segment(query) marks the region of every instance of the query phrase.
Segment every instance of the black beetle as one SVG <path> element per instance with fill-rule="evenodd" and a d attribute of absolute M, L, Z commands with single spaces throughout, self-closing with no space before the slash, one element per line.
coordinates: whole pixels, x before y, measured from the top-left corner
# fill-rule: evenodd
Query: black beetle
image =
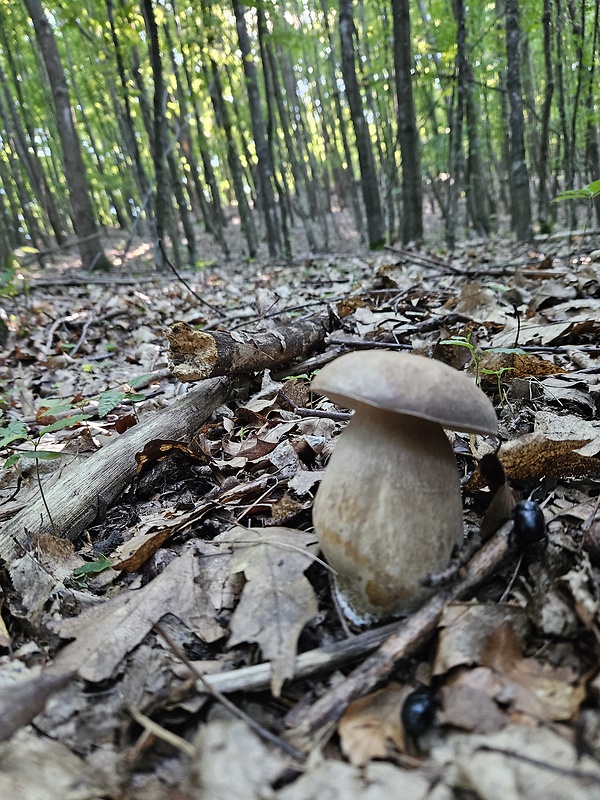
<path fill-rule="evenodd" d="M 422 735 L 434 725 L 436 721 L 436 715 L 437 703 L 431 691 L 425 688 L 420 688 L 411 692 L 406 698 L 403 704 L 401 712 L 401 720 L 405 731 L 407 735 L 415 738 Z"/>
<path fill-rule="evenodd" d="M 543 513 L 540 507 L 535 501 L 529 500 L 521 500 L 515 506 L 513 513 L 513 536 L 518 547 L 522 549 L 545 547 L 547 543 L 547 538 L 546 525 Z"/>

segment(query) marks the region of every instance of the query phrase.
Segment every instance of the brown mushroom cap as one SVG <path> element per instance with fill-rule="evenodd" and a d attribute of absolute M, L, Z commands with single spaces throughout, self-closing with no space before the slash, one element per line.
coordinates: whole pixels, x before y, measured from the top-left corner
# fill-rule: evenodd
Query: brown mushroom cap
<path fill-rule="evenodd" d="M 356 408 L 362 404 L 421 418 L 438 423 L 447 429 L 478 433 L 497 434 L 497 419 L 492 403 L 470 377 L 441 362 L 421 356 L 384 350 L 367 350 L 347 353 L 325 366 L 312 381 L 311 388 L 345 407 Z"/>

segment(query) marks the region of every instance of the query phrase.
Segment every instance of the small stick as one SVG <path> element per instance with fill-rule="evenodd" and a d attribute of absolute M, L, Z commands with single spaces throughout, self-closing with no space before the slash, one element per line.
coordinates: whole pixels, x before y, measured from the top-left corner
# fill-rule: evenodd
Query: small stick
<path fill-rule="evenodd" d="M 185 653 L 158 624 L 154 624 L 154 629 L 165 641 L 175 655 L 183 661 L 197 679 L 212 696 L 236 717 L 244 721 L 254 732 L 267 741 L 276 746 L 284 752 L 300 762 L 304 761 L 304 754 L 289 743 L 285 741 L 261 725 L 239 708 L 216 688 L 209 683 Z"/>
<path fill-rule="evenodd" d="M 454 585 L 435 594 L 416 612 L 405 620 L 377 651 L 352 672 L 345 680 L 337 684 L 300 715 L 298 724 L 288 732 L 287 738 L 297 747 L 308 749 L 314 739 L 321 739 L 324 732 L 339 719 L 349 704 L 369 691 L 378 683 L 388 677 L 399 661 L 415 652 L 436 629 L 446 606 L 463 596 L 495 571 L 510 551 L 509 536 L 514 524 L 510 520 L 497 532 L 471 560 L 466 577 Z"/>

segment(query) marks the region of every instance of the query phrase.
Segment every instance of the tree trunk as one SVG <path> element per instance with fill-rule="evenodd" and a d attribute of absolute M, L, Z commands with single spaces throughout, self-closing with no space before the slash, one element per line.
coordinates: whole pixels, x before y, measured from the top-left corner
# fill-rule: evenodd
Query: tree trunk
<path fill-rule="evenodd" d="M 457 53 L 455 61 L 455 72 L 454 111 L 452 115 L 450 155 L 450 177 L 448 195 L 448 208 L 446 222 L 446 241 L 448 248 L 452 250 L 455 246 L 459 199 L 461 195 L 463 163 L 463 151 L 462 134 L 465 105 L 466 85 L 465 54 L 466 42 L 465 11 L 463 0 L 454 0 L 453 8 L 457 24 Z"/>
<path fill-rule="evenodd" d="M 93 211 L 93 206 L 86 180 L 85 169 L 71 105 L 65 75 L 51 27 L 41 4 L 41 0 L 23 0 L 32 20 L 36 37 L 47 73 L 56 112 L 56 120 L 63 153 L 65 178 L 71 202 L 73 225 L 77 236 L 83 269 L 104 269 L 111 266 L 103 250 Z"/>
<path fill-rule="evenodd" d="M 513 228 L 519 241 L 526 242 L 532 240 L 533 234 L 531 224 L 531 205 L 529 189 L 529 179 L 525 154 L 523 100 L 520 75 L 520 29 L 518 0 L 506 0 L 507 92 L 508 90 L 510 113 L 509 119 L 510 137 L 511 215 Z"/>
<path fill-rule="evenodd" d="M 551 0 L 543 0 L 542 24 L 543 36 L 543 47 L 545 70 L 545 86 L 542 110 L 540 144 L 540 153 L 538 169 L 539 183 L 538 212 L 538 220 L 541 233 L 546 234 L 551 232 L 551 222 L 552 216 L 548 186 L 548 166 L 550 139 L 550 117 L 554 88 L 554 80 L 552 56 L 552 40 L 551 29 L 552 25 Z"/>
<path fill-rule="evenodd" d="M 368 126 L 364 115 L 361 94 L 356 74 L 354 52 L 354 39 L 353 0 L 339 0 L 339 26 L 343 77 L 358 151 L 361 176 L 361 186 L 367 220 L 367 229 L 370 249 L 380 249 L 385 243 L 385 225 L 380 200 L 377 176 Z"/>
<path fill-rule="evenodd" d="M 394 43 L 394 62 L 397 100 L 398 136 L 400 146 L 402 169 L 402 193 L 403 203 L 402 226 L 402 239 L 405 244 L 411 240 L 420 241 L 423 236 L 421 164 L 419 135 L 417 130 L 412 85 L 412 76 L 413 66 L 410 21 L 409 0 L 392 0 Z"/>
<path fill-rule="evenodd" d="M 240 0 L 232 0 L 232 5 L 235 15 L 239 46 L 242 54 L 242 61 L 246 84 L 252 127 L 253 136 L 258 164 L 258 176 L 261 192 L 263 212 L 265 219 L 269 255 L 274 258 L 282 253 L 281 229 L 273 186 L 274 168 L 269 149 L 262 112 L 261 103 L 256 66 L 253 57 L 244 14 L 244 8 Z"/>
<path fill-rule="evenodd" d="M 149 52 L 154 84 L 153 105 L 153 130 L 154 134 L 153 153 L 155 176 L 155 201 L 156 231 L 158 243 L 164 242 L 165 234 L 169 225 L 171 206 L 166 161 L 167 135 L 165 111 L 166 95 L 157 25 L 153 5 L 153 0 L 140 0 L 148 38 Z M 160 247 L 155 247 L 155 255 L 159 270 L 164 268 L 163 257 Z"/>

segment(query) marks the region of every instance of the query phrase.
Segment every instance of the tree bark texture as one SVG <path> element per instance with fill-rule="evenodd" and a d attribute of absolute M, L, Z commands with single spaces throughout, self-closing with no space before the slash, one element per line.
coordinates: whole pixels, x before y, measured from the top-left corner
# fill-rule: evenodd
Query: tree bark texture
<path fill-rule="evenodd" d="M 509 98 L 510 158 L 511 200 L 511 211 L 512 223 L 518 240 L 525 242 L 532 240 L 531 213 L 531 206 L 529 188 L 529 179 L 525 153 L 523 99 L 520 74 L 520 37 L 519 6 L 518 0 L 506 0 L 507 89 Z"/>
<path fill-rule="evenodd" d="M 0 560 L 8 562 L 29 547 L 32 536 L 57 533 L 63 538 L 74 539 L 103 512 L 136 474 L 136 455 L 149 442 L 155 439 L 190 439 L 217 406 L 225 401 L 232 386 L 226 378 L 217 378 L 193 388 L 184 399 L 169 407 L 157 412 L 132 428 L 82 463 L 78 462 L 66 470 L 64 475 L 43 493 L 52 518 L 51 523 L 44 501 L 40 498 L 15 516 L 0 528 Z"/>
<path fill-rule="evenodd" d="M 165 156 L 167 147 L 165 107 L 166 97 L 157 25 L 153 5 L 153 0 L 141 0 L 141 5 L 147 32 L 150 57 L 154 84 L 153 107 L 153 123 L 154 139 L 153 156 L 155 175 L 155 199 L 156 233 L 159 243 L 163 240 L 168 227 L 171 206 Z M 164 267 L 162 254 L 159 247 L 155 245 L 155 254 L 159 268 Z"/>
<path fill-rule="evenodd" d="M 85 169 L 79 140 L 76 130 L 66 79 L 53 33 L 40 0 L 23 0 L 33 23 L 35 34 L 42 56 L 48 77 L 56 113 L 56 120 L 63 153 L 65 179 L 67 184 L 72 210 L 73 225 L 79 241 L 79 249 L 84 269 L 104 268 L 110 264 L 100 243 L 91 197 L 87 185 Z"/>
<path fill-rule="evenodd" d="M 186 323 L 177 322 L 168 329 L 166 334 L 169 345 L 169 359 L 173 372 L 179 380 L 187 382 L 200 380 L 219 375 L 232 375 L 279 367 L 289 363 L 296 357 L 303 356 L 311 349 L 322 343 L 332 327 L 328 317 L 323 315 L 259 333 L 236 332 L 230 333 L 218 331 L 210 332 L 197 331 Z"/>
<path fill-rule="evenodd" d="M 412 72 L 413 68 L 409 0 L 392 0 L 394 48 L 394 62 L 397 100 L 398 104 L 398 137 L 400 146 L 402 169 L 402 193 L 403 203 L 402 226 L 402 243 L 421 240 L 423 236 L 421 163 L 419 135 L 417 130 L 412 85 Z"/>
<path fill-rule="evenodd" d="M 375 249 L 381 247 L 385 240 L 385 226 L 379 193 L 378 182 L 368 125 L 363 112 L 363 105 L 355 65 L 354 40 L 353 0 L 339 0 L 339 26 L 341 49 L 342 70 L 351 117 L 354 129 L 360 167 L 362 192 L 367 220 L 367 230 L 370 248 Z"/>
<path fill-rule="evenodd" d="M 258 176 L 266 225 L 267 241 L 270 256 L 275 257 L 281 254 L 282 248 L 281 229 L 273 186 L 274 170 L 263 119 L 257 73 L 245 19 L 243 3 L 238 0 L 231 0 L 235 16 L 239 44 L 241 52 L 251 119 L 253 136 L 258 164 Z"/>

